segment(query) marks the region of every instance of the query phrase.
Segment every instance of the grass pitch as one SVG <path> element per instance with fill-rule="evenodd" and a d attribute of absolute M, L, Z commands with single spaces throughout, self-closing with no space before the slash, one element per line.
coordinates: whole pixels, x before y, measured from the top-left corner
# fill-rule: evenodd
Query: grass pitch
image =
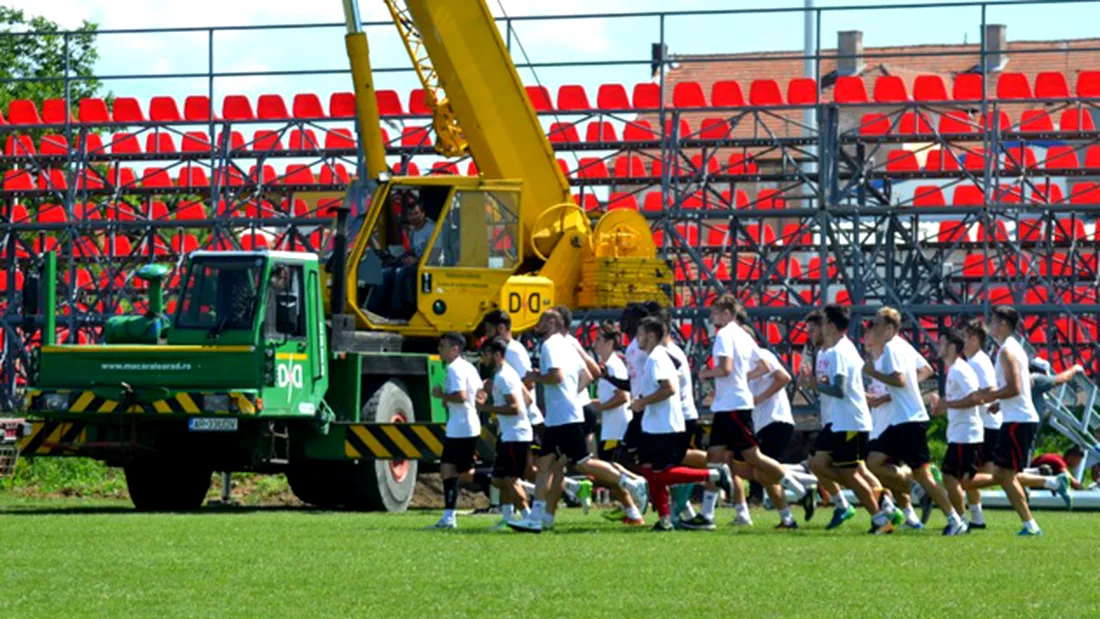
<path fill-rule="evenodd" d="M 140 514 L 121 502 L 0 501 L 0 583 L 0 617 L 113 616 L 368 616 L 372 617 L 529 616 L 687 617 L 694 616 L 1089 616 L 1100 612 L 1100 590 L 1091 584 L 1100 537 L 1100 513 L 1039 512 L 1044 538 L 1015 538 L 1019 521 L 1008 511 L 989 512 L 989 530 L 958 538 L 941 538 L 942 516 L 933 516 L 930 530 L 879 537 L 867 535 L 868 517 L 863 513 L 836 531 L 824 532 L 828 508 L 797 532 L 771 531 L 778 517 L 772 512 L 754 511 L 755 529 L 655 534 L 646 529 L 627 529 L 575 510 L 563 510 L 556 532 L 535 535 L 487 531 L 495 516 L 464 516 L 457 531 L 425 531 L 440 513 L 374 514 L 329 513 L 302 509 L 210 509 L 196 514 Z M 720 510 L 720 523 L 729 522 L 732 510 Z"/>

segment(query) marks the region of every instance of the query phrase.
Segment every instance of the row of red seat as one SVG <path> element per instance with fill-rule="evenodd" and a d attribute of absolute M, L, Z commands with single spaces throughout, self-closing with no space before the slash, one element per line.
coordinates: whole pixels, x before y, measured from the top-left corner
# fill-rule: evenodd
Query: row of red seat
<path fill-rule="evenodd" d="M 939 114 L 936 124 L 939 134 L 952 136 L 980 134 L 992 129 L 1000 133 L 1054 133 L 1063 132 L 1076 133 L 1097 131 L 1090 107 L 1063 109 L 1056 127 L 1049 112 L 1044 109 L 1027 109 L 1022 111 L 1018 123 L 1012 123 L 1008 111 L 989 112 L 984 116 L 972 115 L 962 110 L 947 110 Z M 909 111 L 896 116 L 883 113 L 866 113 L 861 118 L 858 133 L 863 136 L 933 136 L 933 115 L 923 112 Z"/>
<path fill-rule="evenodd" d="M 1083 169 L 1095 169 L 1100 171 L 1100 146 L 1078 147 L 1061 145 L 1047 147 L 1044 159 L 1040 162 L 1033 148 L 1017 146 L 1007 149 L 1004 154 L 998 154 L 993 169 L 1017 174 L 1024 169 L 1033 172 L 1041 168 L 1050 171 L 1059 171 Z M 989 155 L 983 147 L 971 146 L 958 152 L 937 148 L 926 149 L 923 169 L 919 162 L 916 151 L 901 149 L 887 151 L 885 169 L 889 173 L 902 173 L 923 171 L 932 172 L 946 171 L 950 172 L 963 170 L 976 171 L 984 170 Z"/>
<path fill-rule="evenodd" d="M 271 249 L 307 252 L 316 251 L 323 246 L 325 230 L 317 229 L 306 235 L 307 245 L 300 239 L 287 234 L 278 235 L 273 238 L 268 235 L 246 230 L 235 234 L 236 244 L 224 238 L 218 240 L 208 237 L 202 243 L 195 233 L 180 231 L 170 235 L 159 235 L 151 237 L 141 234 L 134 235 L 114 234 L 95 237 L 83 236 L 75 240 L 72 247 L 73 257 L 78 263 L 97 263 L 102 261 L 144 257 L 167 258 L 189 253 L 198 249 L 221 251 L 260 249 Z M 62 252 L 62 259 L 69 258 L 61 238 L 52 236 L 40 237 L 36 236 L 27 246 L 16 244 L 15 258 L 23 260 L 44 252 Z M 78 283 L 86 281 L 87 267 L 77 267 Z M 0 257 L 7 259 L 7 244 L 0 248 Z M 22 285 L 22 276 L 15 280 L 17 287 Z M 63 277 L 64 281 L 69 282 L 67 271 Z M 122 287 L 124 282 L 119 280 L 115 286 Z M 142 287 L 135 282 L 129 282 L 134 287 Z"/>
<path fill-rule="evenodd" d="M 96 203 L 92 202 L 76 202 L 71 213 L 61 205 L 53 203 L 44 203 L 30 209 L 21 203 L 15 203 L 6 209 L 0 207 L 5 219 L 14 224 L 41 223 L 55 224 L 68 222 L 123 221 L 151 220 L 155 221 L 174 220 L 178 221 L 205 220 L 217 216 L 233 216 L 253 218 L 284 217 L 334 217 L 335 213 L 332 209 L 342 203 L 342 198 L 322 198 L 317 200 L 317 207 L 312 210 L 303 199 L 283 199 L 277 204 L 270 201 L 250 199 L 238 204 L 220 200 L 213 209 L 204 202 L 195 200 L 181 200 L 174 204 L 156 200 L 151 200 L 137 207 L 125 202 Z"/>
<path fill-rule="evenodd" d="M 215 111 L 208 96 L 195 94 L 184 99 L 182 110 L 173 97 L 157 96 L 150 100 L 148 117 L 135 97 L 115 97 L 110 109 L 102 98 L 88 98 L 78 101 L 76 115 L 71 114 L 63 99 L 46 99 L 41 110 L 30 100 L 13 100 L 9 106 L 6 122 L 14 125 L 64 124 L 67 120 L 91 124 L 156 122 L 173 123 L 218 120 L 232 121 L 351 118 L 355 115 L 354 94 L 342 92 L 330 94 L 327 112 L 316 93 L 296 94 L 289 108 L 281 94 L 259 95 L 255 107 L 245 95 L 226 95 L 219 114 Z M 914 79 L 912 97 L 903 79 L 889 74 L 876 77 L 870 95 L 863 76 L 840 76 L 833 85 L 833 99 L 839 103 L 886 103 L 958 101 L 981 101 L 985 84 L 981 74 L 966 73 L 955 76 L 950 93 L 941 75 L 919 75 Z M 675 108 L 729 107 L 815 104 L 818 99 L 818 83 L 809 77 L 789 80 L 785 94 L 776 79 L 752 80 L 746 97 L 739 81 L 722 79 L 711 86 L 709 99 L 700 83 L 689 81 L 674 84 L 670 104 Z M 584 113 L 602 110 L 652 110 L 660 107 L 660 87 L 652 83 L 635 84 L 630 97 L 623 84 L 613 83 L 600 85 L 593 106 L 584 87 L 576 84 L 562 85 L 557 92 L 556 103 L 545 86 L 527 86 L 528 96 L 536 110 Z M 999 74 L 995 98 L 1004 100 L 1070 99 L 1071 93 L 1066 75 L 1060 72 L 1042 72 L 1035 77 L 1034 90 L 1025 73 L 1007 72 Z M 423 88 L 410 90 L 405 106 L 396 90 L 375 91 L 382 116 L 431 115 Z M 1100 70 L 1078 72 L 1075 95 L 1082 98 L 1100 97 Z"/>
<path fill-rule="evenodd" d="M 1021 196 L 1021 188 L 1017 186 L 1004 186 L 993 189 L 990 193 L 988 203 L 1021 204 L 1025 202 L 1038 205 L 1049 204 L 1100 205 L 1100 184 L 1093 182 L 1078 182 L 1071 186 L 1067 201 L 1060 186 L 1054 185 L 1037 187 L 1026 192 L 1026 196 Z M 963 184 L 953 188 L 951 206 L 979 206 L 987 203 L 983 188 L 970 184 Z M 947 207 L 942 187 L 931 185 L 919 185 L 914 190 L 912 206 L 919 207 Z"/>
<path fill-rule="evenodd" d="M 208 189 L 213 184 L 229 187 L 239 187 L 261 183 L 268 186 L 303 187 L 323 186 L 335 189 L 346 187 L 351 180 L 345 165 L 337 164 L 323 164 L 316 176 L 310 166 L 302 164 L 288 164 L 282 174 L 278 174 L 272 165 L 251 166 L 247 177 L 235 168 L 218 169 L 208 176 L 206 168 L 198 165 L 180 166 L 176 172 L 176 178 L 172 179 L 172 170 L 159 167 L 146 168 L 140 177 L 129 167 L 112 167 L 105 178 L 92 168 L 85 168 L 75 177 L 75 190 L 93 192 L 113 191 L 132 192 L 146 190 L 166 192 Z M 4 173 L 2 191 L 9 193 L 41 191 L 64 191 L 70 188 L 69 178 L 65 171 L 57 168 L 49 168 L 36 175 L 28 170 L 9 170 Z"/>

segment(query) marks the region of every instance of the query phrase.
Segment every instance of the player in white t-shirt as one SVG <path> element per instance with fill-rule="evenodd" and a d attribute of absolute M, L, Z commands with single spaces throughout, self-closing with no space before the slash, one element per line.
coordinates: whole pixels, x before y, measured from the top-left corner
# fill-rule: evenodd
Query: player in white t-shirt
<path fill-rule="evenodd" d="M 824 307 L 821 331 L 824 348 L 818 354 L 824 358 L 818 363 L 827 373 L 819 379 L 817 388 L 823 403 L 829 412 L 828 423 L 821 431 L 815 444 L 815 451 L 810 461 L 811 469 L 820 480 L 830 480 L 852 490 L 861 504 L 872 516 L 872 522 L 875 527 L 887 526 L 888 522 L 877 514 L 877 499 L 870 484 L 860 473 L 859 464 L 863 458 L 868 435 L 873 425 L 866 399 L 866 393 L 862 378 L 863 359 L 846 335 L 851 320 L 849 308 L 834 304 Z M 846 503 L 836 505 L 832 519 L 825 529 L 833 529 L 855 516 L 855 508 Z"/>
<path fill-rule="evenodd" d="M 600 325 L 595 342 L 595 348 L 601 364 L 601 376 L 597 383 L 598 402 L 593 405 L 601 416 L 598 458 L 614 465 L 622 474 L 635 475 L 620 463 L 624 456 L 622 442 L 634 414 L 630 407 L 629 381 L 625 364 L 617 351 L 617 347 L 622 340 L 622 333 L 614 323 L 606 322 Z M 610 490 L 622 507 L 604 513 L 604 517 L 609 520 L 622 522 L 633 527 L 643 525 L 642 513 L 628 492 L 616 487 Z"/>
<path fill-rule="evenodd" d="M 997 438 L 1002 421 L 999 409 L 983 403 L 979 408 L 983 425 L 983 441 L 979 451 L 978 464 L 978 472 L 965 485 L 970 511 L 969 530 L 977 530 L 986 528 L 982 506 L 981 487 L 994 485 L 992 477 L 994 470 L 993 458 L 996 452 Z M 967 323 L 964 328 L 964 354 L 968 363 L 974 371 L 979 383 L 979 394 L 989 394 L 996 387 L 996 376 L 993 362 L 984 350 L 989 335 L 986 325 L 978 318 Z"/>
<path fill-rule="evenodd" d="M 980 396 L 980 385 L 976 373 L 962 356 L 965 346 L 964 336 L 954 329 L 940 334 L 938 345 L 939 356 L 947 370 L 944 386 L 944 397 L 940 398 L 934 394 L 930 397 L 931 413 L 937 415 L 948 414 L 947 438 L 948 444 L 942 468 L 946 488 L 956 512 L 965 514 L 965 499 L 964 484 L 968 483 L 977 472 L 979 455 L 983 439 L 983 426 L 979 408 Z"/>
<path fill-rule="evenodd" d="M 631 402 L 631 409 L 642 415 L 642 433 L 638 452 L 649 487 L 653 503 L 659 517 L 654 531 L 673 531 L 668 490 L 670 486 L 681 484 L 702 484 L 713 483 L 729 492 L 731 483 L 728 468 L 695 468 L 683 466 L 687 444 L 682 438 L 685 427 L 679 394 L 679 376 L 674 364 L 662 344 L 667 334 L 667 327 L 660 318 L 648 317 L 640 322 L 637 337 L 640 347 L 647 352 L 648 357 L 642 383 L 642 394 Z"/>
<path fill-rule="evenodd" d="M 445 509 L 443 517 L 432 528 L 449 529 L 456 528 L 456 509 L 460 481 L 468 483 L 473 481 L 473 467 L 478 438 L 482 429 L 477 411 L 476 397 L 483 384 L 477 369 L 462 357 L 466 344 L 466 338 L 459 333 L 448 332 L 441 337 L 438 347 L 440 357 L 447 366 L 445 384 L 441 389 L 438 385 L 432 389 L 432 396 L 444 400 L 448 413 L 440 471 L 443 480 Z"/>
<path fill-rule="evenodd" d="M 527 514 L 528 505 L 526 493 L 519 483 L 527 467 L 527 458 L 533 438 L 533 433 L 528 412 L 530 396 L 520 377 L 506 360 L 509 345 L 500 337 L 493 337 L 486 341 L 481 348 L 482 363 L 493 371 L 490 392 L 480 391 L 477 398 L 480 412 L 496 416 L 499 434 L 491 481 L 501 494 L 501 510 L 502 520 L 495 528 L 504 529 L 517 513 L 524 518 Z"/>
<path fill-rule="evenodd" d="M 920 382 L 935 374 L 929 364 L 910 344 L 900 337 L 901 315 L 895 308 L 885 307 L 877 312 L 875 322 L 876 336 L 884 343 L 880 362 L 876 361 L 880 371 L 870 364 L 864 366 L 864 371 L 871 377 L 885 384 L 891 396 L 893 408 L 890 424 L 879 439 L 882 450 L 869 454 L 868 465 L 872 472 L 897 494 L 909 490 L 909 480 L 897 469 L 897 464 L 908 464 L 911 469 L 911 476 L 944 513 L 947 520 L 943 535 L 965 534 L 966 526 L 960 515 L 954 508 L 945 489 L 932 474 L 927 438 L 928 415 L 920 388 Z M 889 517 L 893 510 L 884 508 L 883 512 Z"/>
<path fill-rule="evenodd" d="M 798 383 L 801 388 L 808 391 L 815 391 L 822 380 L 826 380 L 830 373 L 826 365 L 828 356 L 824 354 L 824 338 L 822 332 L 824 314 L 819 308 L 809 312 L 804 320 L 808 346 L 805 350 L 798 372 Z M 832 503 L 837 509 L 837 513 L 848 514 L 850 505 L 836 481 L 828 478 L 818 478 L 817 488 L 825 504 Z M 822 430 L 829 430 L 828 408 L 830 398 L 818 397 L 819 419 Z M 823 442 L 827 435 L 823 432 L 818 432 L 816 440 L 810 451 L 811 458 L 817 450 L 828 448 Z M 809 458 L 805 465 L 809 471 Z M 856 512 L 851 510 L 852 516 Z"/>
<path fill-rule="evenodd" d="M 585 442 L 583 408 L 579 395 L 579 382 L 591 376 L 575 348 L 562 334 L 564 321 L 562 315 L 554 309 L 547 309 L 541 316 L 537 331 L 544 337 L 540 350 L 539 371 L 530 373 L 526 379 L 543 386 L 545 407 L 545 431 L 542 450 L 537 462 L 536 495 L 530 516 L 519 521 L 507 523 L 515 530 L 538 533 L 545 528 L 552 528 L 557 505 L 562 493 L 565 468 L 571 464 L 581 473 L 608 487 L 621 487 L 630 492 L 637 504 L 646 500 L 645 483 L 621 473 L 610 464 L 592 457 Z"/>
<path fill-rule="evenodd" d="M 717 328 L 713 348 L 714 366 L 699 372 L 699 379 L 714 378 L 715 394 L 711 406 L 713 417 L 708 458 L 713 464 L 744 463 L 751 467 L 756 478 L 764 486 L 781 517 L 780 528 L 797 528 L 788 506 L 784 488 L 792 491 L 800 502 L 806 495 L 806 489 L 786 471 L 781 464 L 762 452 L 753 430 L 753 411 L 755 404 L 747 376 L 761 363 L 757 345 L 736 320 L 737 313 L 744 311 L 740 304 L 732 295 L 725 294 L 711 304 L 711 320 Z M 713 522 L 716 496 L 705 493 L 701 518 Z M 747 504 L 736 505 L 738 519 L 743 521 L 748 515 Z"/>

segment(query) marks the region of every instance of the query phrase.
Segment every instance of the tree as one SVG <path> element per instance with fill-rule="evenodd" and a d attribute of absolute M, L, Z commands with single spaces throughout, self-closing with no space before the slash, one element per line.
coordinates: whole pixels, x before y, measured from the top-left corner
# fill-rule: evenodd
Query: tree
<path fill-rule="evenodd" d="M 16 99 L 30 99 L 39 104 L 46 99 L 65 97 L 65 76 L 69 78 L 69 99 L 75 105 L 81 98 L 96 96 L 102 88 L 101 82 L 94 77 L 94 66 L 98 58 L 96 45 L 97 25 L 86 21 L 76 30 L 66 33 L 57 23 L 40 16 L 27 16 L 24 11 L 0 5 L 0 109 L 7 110 L 9 101 Z M 66 56 L 70 60 L 66 72 Z"/>

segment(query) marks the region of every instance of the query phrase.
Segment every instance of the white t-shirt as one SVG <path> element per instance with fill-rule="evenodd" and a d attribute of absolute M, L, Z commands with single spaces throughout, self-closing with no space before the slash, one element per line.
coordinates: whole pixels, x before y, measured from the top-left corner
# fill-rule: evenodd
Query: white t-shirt
<path fill-rule="evenodd" d="M 562 381 L 556 384 L 544 384 L 545 416 L 545 426 L 551 427 L 574 423 L 584 423 L 583 409 L 578 396 L 578 386 L 579 369 L 582 362 L 578 354 L 561 334 L 554 334 L 543 342 L 540 352 L 540 373 L 545 376 L 553 369 L 561 369 Z"/>
<path fill-rule="evenodd" d="M 507 363 L 519 376 L 521 380 L 531 371 L 532 367 L 529 354 L 525 347 L 517 339 L 511 339 L 508 344 L 505 357 Z M 527 408 L 528 417 L 532 426 L 540 425 L 544 422 L 543 416 L 536 402 L 532 401 Z"/>
<path fill-rule="evenodd" d="M 759 359 L 758 346 L 742 327 L 731 321 L 716 333 L 712 350 L 715 366 L 719 365 L 721 356 L 731 358 L 734 364 L 730 375 L 715 378 L 715 395 L 711 407 L 712 412 L 726 412 L 750 410 L 754 408 L 752 393 L 748 385 L 747 374 Z"/>
<path fill-rule="evenodd" d="M 519 375 L 506 362 L 493 377 L 492 387 L 493 405 L 504 407 L 507 403 L 504 396 L 510 395 L 514 397 L 522 412 L 518 415 L 496 415 L 502 442 L 529 442 L 533 440 L 533 432 L 524 401 L 524 387 Z"/>
<path fill-rule="evenodd" d="M 1031 397 L 1031 383 L 1029 366 L 1026 352 L 1023 348 L 1011 335 L 1005 340 L 996 358 L 995 371 L 997 389 L 1003 389 L 1007 384 L 1002 359 L 1004 355 L 1008 355 L 1016 360 L 1021 388 L 1019 395 L 1012 398 L 1002 399 L 1000 403 L 1003 421 L 1007 423 L 1038 423 L 1039 417 Z"/>
<path fill-rule="evenodd" d="M 591 404 L 592 402 L 591 396 L 587 387 L 578 391 L 579 401 L 582 407 Z M 580 342 L 572 335 L 570 334 L 565 336 L 567 341 L 572 345 L 581 346 Z M 586 367 L 582 357 L 578 370 L 578 386 L 580 383 L 580 375 L 585 367 Z M 580 356 L 578 352 L 578 359 Z"/>
<path fill-rule="evenodd" d="M 816 352 L 815 363 L 815 384 L 820 384 L 822 379 L 828 379 L 834 374 L 833 369 L 834 365 L 831 355 L 827 354 L 828 350 L 823 349 Z M 819 397 L 820 417 L 820 422 L 823 429 L 831 423 L 831 407 L 835 399 L 826 397 Z"/>
<path fill-rule="evenodd" d="M 633 417 L 633 413 L 628 402 L 614 408 L 602 411 L 600 441 L 622 440 L 628 425 Z M 628 379 L 627 367 L 621 357 L 617 354 L 613 353 L 605 363 L 606 377 L 622 380 Z M 604 376 L 598 380 L 597 389 L 597 394 L 601 403 L 606 403 L 620 390 L 610 383 Z"/>
<path fill-rule="evenodd" d="M 483 384 L 476 368 L 463 358 L 459 357 L 447 366 L 447 371 L 444 389 L 444 394 L 453 394 L 463 390 L 467 398 L 461 403 L 447 402 L 448 418 L 446 429 L 446 438 L 466 438 L 479 436 L 481 429 L 480 421 L 476 408 L 476 394 L 481 389 Z"/>
<path fill-rule="evenodd" d="M 828 379 L 831 385 L 834 377 L 841 377 L 844 384 L 844 398 L 837 398 L 821 392 L 821 398 L 831 400 L 830 411 L 830 420 L 833 432 L 869 432 L 872 428 L 872 422 L 866 399 L 865 390 L 862 379 L 863 360 L 852 342 L 846 337 L 842 337 L 836 345 L 823 353 L 829 357 L 828 362 L 832 372 Z"/>
<path fill-rule="evenodd" d="M 686 431 L 679 395 L 675 393 L 661 402 L 646 405 L 642 421 L 642 431 L 648 434 L 668 434 Z M 669 381 L 674 389 L 678 387 L 678 374 L 664 346 L 656 346 L 648 356 L 643 379 L 643 396 L 648 396 L 656 392 L 660 387 L 660 381 Z"/>
<path fill-rule="evenodd" d="M 648 357 L 647 353 L 639 347 L 635 337 L 628 346 L 625 352 L 625 362 L 628 372 L 631 388 L 631 394 L 633 398 L 638 398 L 642 393 L 642 383 L 644 376 L 646 362 Z"/>
<path fill-rule="evenodd" d="M 993 363 L 987 354 L 980 350 L 969 359 L 968 363 L 976 374 L 980 389 L 995 389 L 997 380 Z M 1000 412 L 990 412 L 990 405 L 986 404 L 979 407 L 984 428 L 994 430 L 999 429 L 1002 423 L 1002 417 Z"/>
<path fill-rule="evenodd" d="M 694 402 L 693 384 L 690 365 L 685 352 L 673 341 L 665 345 L 668 355 L 680 364 L 677 370 L 679 377 L 678 386 L 682 412 L 685 420 L 697 420 L 699 415 Z"/>
<path fill-rule="evenodd" d="M 896 335 L 885 344 L 882 356 L 883 360 L 881 373 L 889 375 L 900 372 L 905 378 L 905 387 L 897 387 L 886 385 L 892 399 L 893 409 L 890 426 L 913 422 L 927 422 L 929 418 L 921 393 L 917 373 L 918 369 L 929 364 L 907 341 Z"/>
<path fill-rule="evenodd" d="M 782 368 L 779 361 L 772 352 L 760 347 L 759 353 L 760 361 L 767 366 L 769 373 L 759 378 L 749 381 L 750 388 L 755 402 L 752 418 L 755 432 L 759 433 L 762 428 L 775 422 L 793 424 L 794 423 L 789 400 L 786 390 L 782 389 L 766 400 L 760 400 L 758 396 L 765 391 L 772 381 L 771 374 Z"/>
<path fill-rule="evenodd" d="M 947 439 L 949 443 L 970 444 L 983 442 L 984 435 L 982 422 L 978 406 L 961 409 L 948 409 L 948 420 Z M 963 358 L 958 357 L 948 370 L 945 382 L 945 398 L 948 402 L 962 399 L 975 392 L 979 389 L 979 382 L 976 374 L 969 364 Z"/>
<path fill-rule="evenodd" d="M 888 400 L 884 403 L 876 407 L 870 409 L 873 426 L 869 436 L 872 440 L 878 438 L 889 427 L 893 409 L 893 402 Z M 879 397 L 890 394 L 885 384 L 875 379 L 870 379 L 868 386 L 868 393 L 876 397 Z M 882 372 L 882 362 L 883 358 L 881 355 L 875 363 L 875 367 L 876 371 Z"/>

